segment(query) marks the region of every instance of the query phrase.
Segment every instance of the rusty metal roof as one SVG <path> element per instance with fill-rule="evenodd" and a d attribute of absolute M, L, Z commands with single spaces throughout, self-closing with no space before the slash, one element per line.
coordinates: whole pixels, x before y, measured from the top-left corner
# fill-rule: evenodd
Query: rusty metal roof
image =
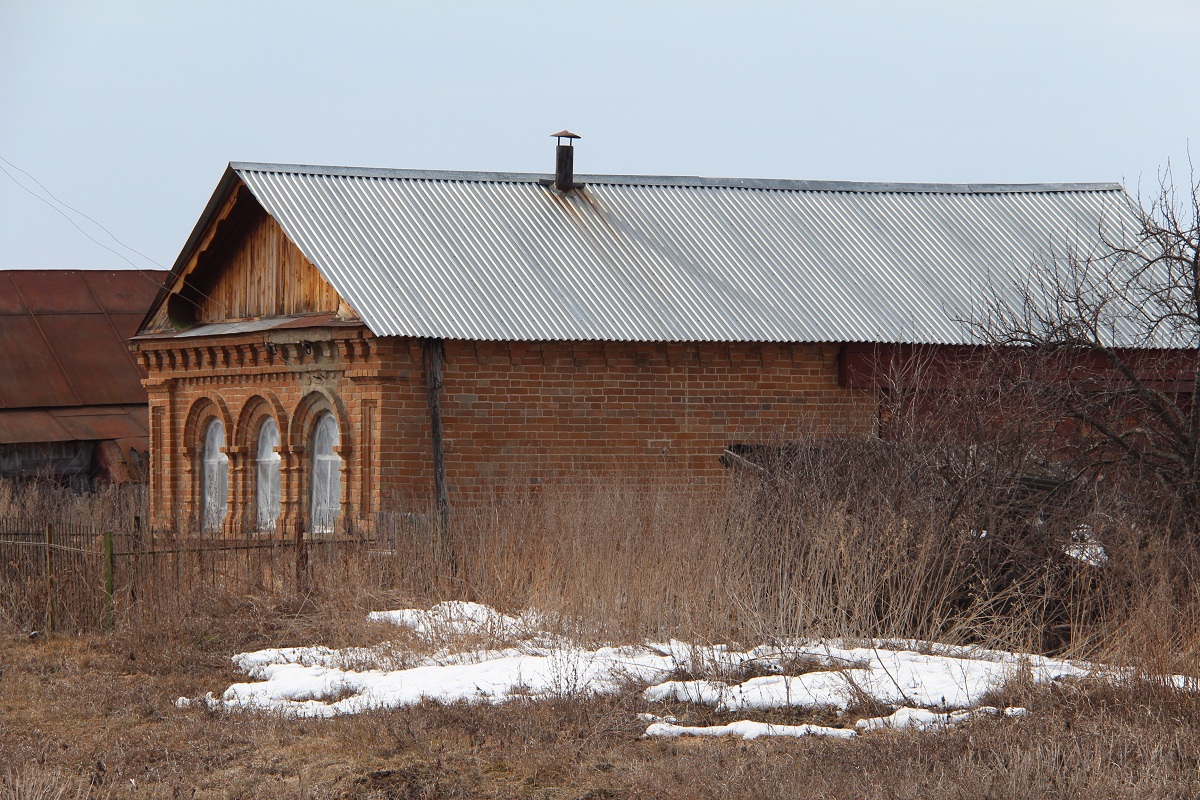
<path fill-rule="evenodd" d="M 0 444 L 17 444 L 43 442 L 148 439 L 148 408 L 145 404 L 120 406 L 89 406 L 69 408 L 29 409 L 0 409 Z"/>
<path fill-rule="evenodd" d="M 194 338 L 225 335 L 254 333 L 271 330 L 291 330 L 321 327 L 357 327 L 360 323 L 355 320 L 342 319 L 333 313 L 317 313 L 267 318 L 200 324 L 182 331 L 156 331 L 132 337 L 132 341 Z"/>
<path fill-rule="evenodd" d="M 61 441 L 72 439 L 105 439 L 147 435 L 143 410 L 140 415 L 127 407 L 144 407 L 146 396 L 140 382 L 144 375 L 126 346 L 166 276 L 164 271 L 13 270 L 0 272 L 0 416 L 0 442 Z"/>

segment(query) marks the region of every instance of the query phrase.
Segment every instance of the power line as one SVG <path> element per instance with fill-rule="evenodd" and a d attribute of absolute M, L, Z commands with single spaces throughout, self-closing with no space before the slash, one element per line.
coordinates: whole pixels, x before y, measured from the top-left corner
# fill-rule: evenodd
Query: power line
<path fill-rule="evenodd" d="M 0 155 L 0 160 L 9 166 L 25 175 L 47 194 L 54 202 L 79 215 L 91 222 L 106 233 L 111 239 L 119 245 L 161 269 L 166 269 L 151 257 L 147 256 L 134 248 L 123 243 L 107 228 L 92 217 L 68 204 L 57 197 L 33 175 Z M 5 170 L 6 174 L 16 183 L 31 194 L 49 205 L 65 217 L 67 215 L 19 182 Z M 83 232 L 76 224 L 76 228 Z"/>
<path fill-rule="evenodd" d="M 52 199 L 54 203 L 32 190 L 1 165 L 0 169 L 14 184 L 58 213 L 90 241 L 125 261 L 136 272 L 159 288 L 165 288 L 165 283 L 157 280 L 146 274 L 147 270 L 137 265 L 126 256 L 93 237 L 65 212 L 59 205 L 86 219 L 102 230 L 119 246 L 139 256 L 162 270 L 167 271 L 166 267 L 132 247 L 125 244 L 103 225 L 90 216 L 62 201 L 51 192 L 33 175 L 0 155 L 0 161 L 28 177 Z M 192 289 L 204 299 L 224 308 L 223 304 L 193 286 Z M 199 302 L 186 298 L 182 298 L 191 302 L 194 307 L 199 308 Z"/>
<path fill-rule="evenodd" d="M 130 265 L 136 271 L 145 278 L 161 288 L 163 284 L 145 274 L 145 269 L 139 266 L 132 261 L 125 255 L 99 241 L 88 233 L 60 208 L 49 201 L 45 198 L 30 189 L 18 180 L 6 169 L 0 165 L 0 170 L 14 182 L 19 187 L 34 197 L 39 200 L 58 213 L 90 241 L 120 258 Z M 14 168 L 24 172 L 7 160 L 0 157 L 5 163 Z M 151 259 L 146 259 L 161 267 Z M 127 248 L 136 253 L 132 248 Z M 113 237 L 115 242 L 117 237 Z M 40 181 L 37 185 L 41 186 Z M 110 237 L 113 234 L 109 233 Z M 98 226 L 102 228 L 103 226 Z"/>

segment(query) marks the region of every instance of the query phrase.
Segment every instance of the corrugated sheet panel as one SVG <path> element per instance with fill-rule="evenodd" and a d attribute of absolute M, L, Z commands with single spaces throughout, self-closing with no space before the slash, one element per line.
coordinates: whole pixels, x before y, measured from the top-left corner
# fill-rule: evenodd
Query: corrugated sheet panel
<path fill-rule="evenodd" d="M 167 273 L 159 271 L 14 270 L 0 272 L 0 409 L 144 404 L 147 396 L 140 382 L 144 375 L 126 347 Z"/>
<path fill-rule="evenodd" d="M 143 404 L 122 406 L 96 406 L 65 408 L 0 410 L 0 444 L 77 441 L 93 441 L 127 439 L 146 439 L 148 435 L 148 406 Z"/>
<path fill-rule="evenodd" d="M 482 340 L 566 340 L 971 343 L 967 321 L 980 315 L 994 292 L 1009 293 L 1054 254 L 1097 248 L 1101 228 L 1114 237 L 1137 230 L 1128 197 L 1117 184 L 1022 186 L 903 185 L 601 176 L 578 176 L 586 187 L 560 194 L 535 175 L 371 170 L 234 163 L 230 166 L 292 239 L 376 334 Z"/>

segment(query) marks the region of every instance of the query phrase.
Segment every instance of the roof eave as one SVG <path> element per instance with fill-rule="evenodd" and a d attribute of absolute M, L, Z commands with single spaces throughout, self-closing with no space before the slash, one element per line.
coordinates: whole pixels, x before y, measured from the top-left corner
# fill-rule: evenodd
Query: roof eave
<path fill-rule="evenodd" d="M 170 292 L 175 280 L 191 257 L 204 232 L 228 197 L 241 181 L 232 161 L 227 167 L 195 226 L 165 279 L 153 302 L 138 326 L 139 334 L 144 329 Z"/>

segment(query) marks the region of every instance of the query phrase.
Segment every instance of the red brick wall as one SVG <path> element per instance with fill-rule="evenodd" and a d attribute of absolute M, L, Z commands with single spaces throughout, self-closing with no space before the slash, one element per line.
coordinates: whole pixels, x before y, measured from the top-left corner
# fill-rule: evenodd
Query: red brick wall
<path fill-rule="evenodd" d="M 768 344 L 512 343 L 447 341 L 441 398 L 447 479 L 452 503 L 499 486 L 561 480 L 586 472 L 671 475 L 689 479 L 717 479 L 724 473 L 718 459 L 729 444 L 767 441 L 800 430 L 862 432 L 872 428 L 875 409 L 867 394 L 838 386 L 837 346 Z M 283 438 L 283 531 L 308 515 L 307 438 L 315 410 L 333 409 L 338 417 L 345 465 L 342 494 L 344 518 L 365 525 L 373 512 L 385 507 L 430 508 L 433 490 L 431 439 L 421 344 L 414 339 L 375 338 L 360 325 L 204 338 L 141 340 L 135 346 L 147 371 L 151 411 L 153 516 L 163 526 L 196 518 L 198 445 L 205 417 L 214 413 L 225 419 L 231 467 L 230 529 L 253 516 L 255 435 L 261 413 L 274 414 Z"/>
<path fill-rule="evenodd" d="M 231 467 L 229 529 L 233 530 L 251 520 L 254 512 L 256 436 L 262 413 L 274 415 L 282 436 L 282 510 L 279 531 L 290 531 L 294 520 L 307 518 L 309 490 L 306 450 L 311 427 L 317 413 L 331 410 L 338 420 L 344 464 L 342 498 L 345 518 L 361 525 L 391 497 L 390 487 L 380 478 L 404 470 L 411 481 L 420 482 L 417 453 L 428 443 L 404 440 L 405 454 L 397 441 L 413 424 L 402 430 L 397 419 L 420 420 L 424 412 L 424 394 L 411 388 L 410 376 L 395 371 L 397 341 L 375 339 L 360 326 L 281 331 L 236 336 L 142 339 L 134 344 L 150 377 L 144 382 L 149 395 L 151 426 L 151 493 L 154 524 L 165 527 L 193 524 L 199 512 L 198 479 L 199 446 L 205 421 L 215 414 L 224 420 Z"/>
<path fill-rule="evenodd" d="M 808 427 L 827 432 L 866 431 L 873 425 L 874 409 L 867 396 L 838 387 L 837 346 L 772 344 L 684 344 L 579 342 L 511 343 L 447 341 L 442 402 L 448 483 L 452 498 L 500 483 L 557 480 L 584 471 L 642 473 L 710 480 L 725 473 L 718 459 L 729 444 L 767 441 Z"/>

